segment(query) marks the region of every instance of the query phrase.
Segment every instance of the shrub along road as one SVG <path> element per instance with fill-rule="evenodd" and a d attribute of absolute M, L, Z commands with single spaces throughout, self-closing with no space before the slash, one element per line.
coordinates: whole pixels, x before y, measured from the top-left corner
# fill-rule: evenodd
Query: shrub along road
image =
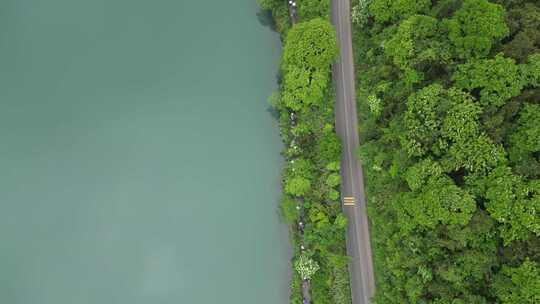
<path fill-rule="evenodd" d="M 352 304 L 368 304 L 374 293 L 375 287 L 369 229 L 365 199 L 362 169 L 355 156 L 355 152 L 358 147 L 359 143 L 353 63 L 350 14 L 350 0 L 332 0 L 332 21 L 336 29 L 340 53 L 339 60 L 334 64 L 333 75 L 336 92 L 336 131 L 342 140 L 343 146 L 341 165 L 342 186 L 341 191 L 344 211 L 348 218 L 349 222 L 347 234 L 347 251 L 351 259 L 350 267 Z"/>

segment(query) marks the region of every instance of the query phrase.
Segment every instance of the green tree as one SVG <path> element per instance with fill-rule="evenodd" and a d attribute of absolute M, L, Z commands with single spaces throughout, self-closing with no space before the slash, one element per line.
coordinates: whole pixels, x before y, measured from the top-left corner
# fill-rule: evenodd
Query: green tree
<path fill-rule="evenodd" d="M 285 182 L 285 192 L 292 195 L 297 196 L 303 196 L 307 194 L 310 190 L 311 188 L 311 184 L 310 180 L 307 179 L 302 177 L 292 177 L 294 178 L 287 179 Z"/>
<path fill-rule="evenodd" d="M 282 100 L 287 107 L 295 111 L 298 111 L 313 104 L 317 104 L 323 101 L 324 94 L 329 84 L 328 71 L 321 69 L 307 69 L 292 65 L 288 67 L 284 77 L 284 89 L 282 93 Z"/>
<path fill-rule="evenodd" d="M 328 69 L 333 60 L 337 57 L 338 51 L 336 40 L 335 31 L 329 21 L 319 18 L 297 24 L 288 32 L 283 53 L 283 65 L 285 70 L 291 66 L 303 68 L 308 70 L 317 69 Z"/>
<path fill-rule="evenodd" d="M 285 192 L 292 195 L 297 196 L 303 196 L 307 194 L 311 189 L 312 181 L 314 178 L 314 167 L 313 163 L 303 158 L 299 158 L 294 160 L 290 161 L 285 170 L 284 179 L 284 184 Z"/>
<path fill-rule="evenodd" d="M 530 54 L 538 53 L 540 50 L 540 31 L 538 30 L 540 27 L 540 7 L 537 6 L 531 3 L 525 3 L 515 7 L 508 12 L 507 21 L 510 31 L 511 41 L 504 45 L 503 48 L 505 55 L 506 55 L 515 59 L 520 63 L 524 63 Z"/>
<path fill-rule="evenodd" d="M 521 161 L 530 157 L 530 154 L 536 152 L 540 152 L 540 105 L 532 104 L 526 104 L 520 114 L 518 121 L 518 127 L 515 133 L 511 137 L 512 148 L 510 149 L 511 153 L 511 158 L 515 161 Z"/>
<path fill-rule="evenodd" d="M 517 127 L 513 133 L 509 136 L 509 145 L 508 150 L 509 154 L 509 158 L 515 172 L 527 178 L 540 178 L 540 124 L 538 123 L 540 120 L 540 105 L 534 104 L 525 104 L 520 113 L 517 123 Z"/>
<path fill-rule="evenodd" d="M 406 74 L 416 75 L 412 79 L 420 80 L 424 77 L 417 71 L 420 66 L 428 66 L 435 63 L 447 63 L 450 58 L 450 53 L 447 45 L 442 40 L 437 19 L 429 16 L 421 15 L 413 15 L 400 23 L 397 32 L 384 45 L 385 54 L 392 59 L 395 65 L 404 70 Z"/>
<path fill-rule="evenodd" d="M 335 32 L 332 26 L 328 21 L 318 18 L 307 22 L 303 22 L 296 25 L 288 32 L 283 53 L 282 67 L 284 74 L 282 100 L 286 106 L 296 111 L 300 110 L 305 106 L 322 102 L 324 94 L 329 85 L 329 68 L 331 63 L 337 55 L 338 51 L 336 41 Z"/>
<path fill-rule="evenodd" d="M 357 0 L 352 3 L 351 16 L 353 23 L 359 25 L 360 27 L 364 27 L 367 24 L 371 14 L 369 10 L 369 5 L 371 4 L 372 0 Z"/>
<path fill-rule="evenodd" d="M 506 245 L 515 240 L 525 240 L 529 238 L 531 233 L 540 235 L 540 208 L 540 180 L 525 182 L 521 177 L 514 175 L 509 167 L 498 167 L 491 172 L 487 179 L 485 188 L 487 189 L 485 197 L 487 200 L 486 205 L 487 209 L 493 218 L 502 224 L 501 229 L 501 235 Z"/>
<path fill-rule="evenodd" d="M 447 157 L 442 160 L 443 166 L 446 170 L 451 170 L 455 171 L 464 168 L 469 171 L 475 173 L 486 173 L 490 170 L 496 167 L 507 163 L 506 152 L 502 146 L 494 144 L 490 138 L 484 134 L 479 134 L 475 137 L 472 137 L 465 141 L 460 141 L 453 144 L 450 148 Z"/>
<path fill-rule="evenodd" d="M 527 259 L 518 267 L 510 267 L 504 266 L 495 279 L 493 286 L 494 293 L 495 293 L 501 304 L 533 304 L 540 303 L 540 266 L 536 263 Z"/>
<path fill-rule="evenodd" d="M 475 304 L 504 303 L 502 294 L 494 292 L 494 283 L 504 267 L 515 269 L 528 258 L 537 263 L 540 256 L 539 214 L 540 156 L 538 145 L 540 118 L 537 108 L 540 95 L 540 46 L 537 39 L 540 35 L 540 3 L 535 0 L 430 0 L 424 11 L 416 12 L 423 2 L 408 5 L 406 9 L 396 9 L 399 5 L 410 1 L 372 1 L 369 10 L 364 10 L 362 25 L 353 27 L 353 40 L 356 62 L 361 146 L 358 153 L 363 165 L 377 281 L 376 304 Z M 507 289 L 503 297 L 515 296 L 514 303 L 528 303 L 506 274 Z M 528 285 L 527 290 L 538 290 L 537 286 Z"/>
<path fill-rule="evenodd" d="M 261 8 L 266 9 L 272 9 L 278 6 L 279 6 L 280 2 L 279 0 L 257 0 L 257 2 Z"/>
<path fill-rule="evenodd" d="M 504 15 L 505 11 L 503 7 L 485 0 L 464 0 L 462 7 L 455 13 L 453 17 L 446 22 L 449 33 L 449 38 L 455 46 L 457 55 L 462 58 L 479 57 L 486 57 L 494 44 L 509 34 L 509 30 L 505 23 Z"/>
<path fill-rule="evenodd" d="M 336 187 L 340 185 L 341 181 L 341 177 L 340 175 L 336 173 L 333 173 L 329 175 L 326 180 L 326 184 L 330 187 Z"/>
<path fill-rule="evenodd" d="M 329 18 L 330 8 L 330 0 L 302 0 L 297 7 L 297 13 L 300 21 L 306 21 L 311 19 L 323 17 L 324 18 Z"/>
<path fill-rule="evenodd" d="M 341 141 L 337 135 L 331 127 L 330 129 L 323 132 L 317 141 L 317 159 L 323 164 L 327 164 L 331 162 L 339 161 L 341 154 Z"/>
<path fill-rule="evenodd" d="M 372 14 L 377 22 L 382 23 L 399 20 L 400 19 L 405 18 L 414 14 L 426 12 L 430 8 L 431 4 L 431 0 L 373 0 L 370 5 L 369 9 Z"/>
<path fill-rule="evenodd" d="M 513 59 L 504 57 L 499 53 L 494 59 L 490 59 L 474 60 L 458 66 L 456 72 L 453 76 L 454 83 L 458 88 L 465 89 L 470 92 L 476 89 L 480 89 L 480 102 L 484 105 L 492 105 L 498 107 L 504 105 L 506 101 L 512 97 L 519 95 L 524 85 L 524 80 L 519 66 L 515 64 Z"/>
<path fill-rule="evenodd" d="M 257 0 L 258 4 L 262 9 L 270 11 L 275 22 L 275 29 L 278 31 L 283 33 L 287 31 L 290 27 L 289 22 L 289 18 L 288 9 L 287 5 L 285 1 L 277 0 Z"/>
<path fill-rule="evenodd" d="M 404 135 L 404 139 L 403 143 L 410 156 L 422 156 L 432 150 L 439 150 L 439 147 L 444 144 L 440 142 L 442 123 L 441 119 L 450 105 L 444 89 L 440 84 L 433 84 L 422 89 L 408 98 L 407 103 L 407 110 L 404 116 L 404 120 L 407 131 Z"/>
<path fill-rule="evenodd" d="M 427 184 L 428 181 L 433 178 L 439 178 L 443 173 L 441 166 L 436 162 L 431 159 L 425 159 L 418 162 L 412 166 L 408 168 L 404 177 L 410 189 L 413 191 L 419 190 L 422 187 Z"/>
<path fill-rule="evenodd" d="M 286 223 L 291 224 L 295 224 L 297 221 L 299 217 L 299 211 L 296 207 L 300 205 L 299 204 L 296 200 L 289 196 L 284 195 L 281 202 L 281 212 Z"/>
<path fill-rule="evenodd" d="M 522 65 L 522 72 L 525 80 L 525 84 L 534 87 L 540 87 L 540 53 L 529 55 L 527 64 Z"/>
<path fill-rule="evenodd" d="M 448 177 L 430 178 L 425 186 L 414 192 L 404 193 L 400 199 L 396 201 L 395 207 L 398 213 L 400 223 L 405 231 L 416 228 L 429 229 L 435 228 L 437 224 L 460 225 L 466 225 L 470 220 L 476 208 L 476 204 L 472 196 L 458 187 Z"/>
<path fill-rule="evenodd" d="M 448 92 L 448 97 L 451 102 L 451 105 L 446 115 L 442 121 L 443 125 L 441 130 L 442 136 L 454 142 L 463 142 L 478 136 L 481 131 L 480 129 L 479 118 L 482 112 L 481 106 L 468 94 L 455 89 L 450 89 Z"/>

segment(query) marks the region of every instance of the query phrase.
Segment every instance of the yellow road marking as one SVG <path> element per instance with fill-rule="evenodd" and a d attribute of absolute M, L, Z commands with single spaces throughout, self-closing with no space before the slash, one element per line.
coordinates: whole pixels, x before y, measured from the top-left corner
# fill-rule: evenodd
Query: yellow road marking
<path fill-rule="evenodd" d="M 355 204 L 355 198 L 353 197 L 343 197 L 343 204 L 346 206 L 354 206 Z"/>

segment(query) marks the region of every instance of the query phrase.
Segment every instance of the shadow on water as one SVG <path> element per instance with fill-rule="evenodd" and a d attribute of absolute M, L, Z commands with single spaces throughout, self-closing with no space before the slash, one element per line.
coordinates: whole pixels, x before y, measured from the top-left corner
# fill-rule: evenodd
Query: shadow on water
<path fill-rule="evenodd" d="M 281 85 L 283 81 L 283 75 L 281 70 L 278 70 L 278 71 L 275 76 L 276 78 L 276 80 L 277 84 L 281 86 Z"/>
<path fill-rule="evenodd" d="M 275 21 L 272 16 L 271 10 L 266 10 L 259 8 L 259 10 L 256 14 L 258 21 L 261 25 L 265 27 L 269 27 L 271 30 L 276 31 L 276 25 Z M 267 111 L 275 120 L 279 121 L 280 113 L 274 106 L 270 104 L 267 109 Z M 279 70 L 276 74 L 276 80 L 278 84 L 281 84 L 282 78 L 281 72 Z M 268 96 L 268 102 L 270 103 L 271 96 Z"/>
<path fill-rule="evenodd" d="M 266 27 L 269 27 L 271 30 L 276 31 L 276 25 L 274 19 L 272 18 L 272 14 L 270 10 L 266 10 L 260 9 L 259 10 L 256 14 L 258 20 L 260 24 Z"/>
<path fill-rule="evenodd" d="M 274 96 L 270 96 L 268 97 L 268 101 L 270 104 L 268 108 L 267 107 L 267 112 L 269 112 L 272 117 L 278 121 L 279 121 L 280 112 L 273 106 L 271 100 L 273 97 Z M 281 87 L 283 79 L 283 75 L 281 71 L 282 70 L 278 70 L 275 77 L 276 77 L 276 81 L 279 87 Z M 275 92 L 275 94 L 279 94 L 279 92 Z"/>
<path fill-rule="evenodd" d="M 267 111 L 271 116 L 271 117 L 277 121 L 279 121 L 280 114 L 278 110 L 274 107 L 271 104 L 269 107 L 268 105 Z"/>

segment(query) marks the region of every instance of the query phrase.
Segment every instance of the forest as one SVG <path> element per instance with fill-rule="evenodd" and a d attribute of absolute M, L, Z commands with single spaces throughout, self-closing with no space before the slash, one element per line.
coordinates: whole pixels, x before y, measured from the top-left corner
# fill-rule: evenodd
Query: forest
<path fill-rule="evenodd" d="M 279 79 L 280 90 L 271 97 L 271 103 L 279 117 L 281 135 L 286 148 L 283 152 L 285 163 L 283 171 L 283 198 L 281 206 L 283 217 L 289 226 L 294 253 L 292 265 L 295 269 L 291 284 L 291 304 L 302 304 L 302 279 L 310 280 L 310 291 L 312 303 L 319 304 L 351 304 L 349 283 L 348 264 L 345 247 L 345 230 L 348 222 L 341 209 L 339 187 L 341 180 L 339 172 L 341 152 L 341 143 L 334 129 L 334 93 L 331 76 L 331 66 L 338 54 L 335 30 L 329 21 L 329 2 L 317 0 L 302 1 L 298 8 L 298 23 L 291 27 L 288 17 L 287 2 L 280 0 L 262 0 L 258 3 L 265 9 L 271 11 L 275 21 L 275 26 L 282 36 L 283 48 Z"/>
<path fill-rule="evenodd" d="M 540 1 L 514 0 L 352 0 L 353 40 L 355 56 L 361 146 L 358 152 L 364 170 L 376 271 L 377 287 L 375 303 L 479 304 L 484 303 L 527 304 L 540 303 Z"/>

